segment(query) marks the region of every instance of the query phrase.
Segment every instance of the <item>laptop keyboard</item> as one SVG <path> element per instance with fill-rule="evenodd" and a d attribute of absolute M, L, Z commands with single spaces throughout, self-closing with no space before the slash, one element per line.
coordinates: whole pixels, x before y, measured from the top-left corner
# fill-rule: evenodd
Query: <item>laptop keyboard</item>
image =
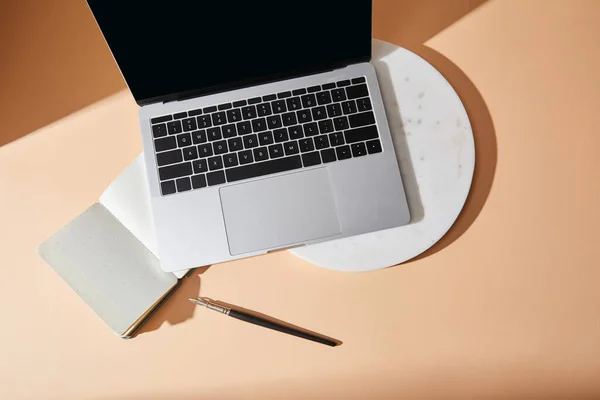
<path fill-rule="evenodd" d="M 358 157 L 381 152 L 382 148 L 365 77 L 314 86 L 258 97 L 152 118 L 151 122 L 162 196 L 287 171 Z"/>

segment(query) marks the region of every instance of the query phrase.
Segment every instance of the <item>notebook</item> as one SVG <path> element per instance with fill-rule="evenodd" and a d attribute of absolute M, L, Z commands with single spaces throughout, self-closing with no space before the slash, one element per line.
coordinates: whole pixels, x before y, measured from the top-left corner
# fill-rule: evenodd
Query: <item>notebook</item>
<path fill-rule="evenodd" d="M 103 193 L 100 200 L 70 222 L 38 247 L 38 253 L 55 271 L 118 336 L 130 339 L 150 316 L 179 286 L 180 279 L 186 276 L 189 270 L 167 273 L 160 268 L 149 200 L 149 193 L 142 157 L 138 156 Z"/>

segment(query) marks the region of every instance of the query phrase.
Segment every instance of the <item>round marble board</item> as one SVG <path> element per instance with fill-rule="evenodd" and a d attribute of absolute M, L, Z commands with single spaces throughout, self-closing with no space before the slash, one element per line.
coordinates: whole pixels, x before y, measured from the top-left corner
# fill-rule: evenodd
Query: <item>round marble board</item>
<path fill-rule="evenodd" d="M 414 258 L 435 244 L 446 233 L 456 220 L 467 198 L 473 177 L 475 158 L 474 141 L 470 123 L 465 108 L 453 88 L 437 70 L 422 58 L 407 50 L 386 42 L 374 40 L 372 62 L 375 66 L 411 213 L 411 222 L 405 226 L 317 244 L 290 250 L 293 254 L 314 264 L 330 269 L 344 271 L 366 271 L 389 267 Z"/>

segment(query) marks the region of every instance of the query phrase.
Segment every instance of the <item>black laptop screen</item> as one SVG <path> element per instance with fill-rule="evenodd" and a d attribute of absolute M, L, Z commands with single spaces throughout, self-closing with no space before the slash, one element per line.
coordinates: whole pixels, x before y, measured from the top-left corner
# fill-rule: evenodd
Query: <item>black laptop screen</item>
<path fill-rule="evenodd" d="M 128 85 L 139 104 L 176 99 L 188 95 L 198 95 L 322 70 L 369 59 L 371 48 L 371 1 L 360 0 L 242 1 L 210 0 L 125 1 L 121 0 L 87 0 Z"/>

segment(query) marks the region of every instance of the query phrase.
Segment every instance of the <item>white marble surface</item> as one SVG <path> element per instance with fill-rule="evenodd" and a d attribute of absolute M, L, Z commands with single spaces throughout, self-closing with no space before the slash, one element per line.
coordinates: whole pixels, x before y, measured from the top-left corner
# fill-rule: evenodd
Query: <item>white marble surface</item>
<path fill-rule="evenodd" d="M 450 228 L 460 213 L 468 195 L 474 171 L 475 157 L 474 141 L 470 123 L 463 104 L 452 87 L 436 69 L 420 57 L 409 51 L 389 43 L 375 40 L 373 44 L 373 54 L 372 61 L 375 65 L 406 190 L 412 217 L 411 223 L 406 226 L 290 250 L 294 254 L 314 264 L 331 269 L 345 271 L 368 271 L 392 266 L 414 258 L 435 244 Z"/>

